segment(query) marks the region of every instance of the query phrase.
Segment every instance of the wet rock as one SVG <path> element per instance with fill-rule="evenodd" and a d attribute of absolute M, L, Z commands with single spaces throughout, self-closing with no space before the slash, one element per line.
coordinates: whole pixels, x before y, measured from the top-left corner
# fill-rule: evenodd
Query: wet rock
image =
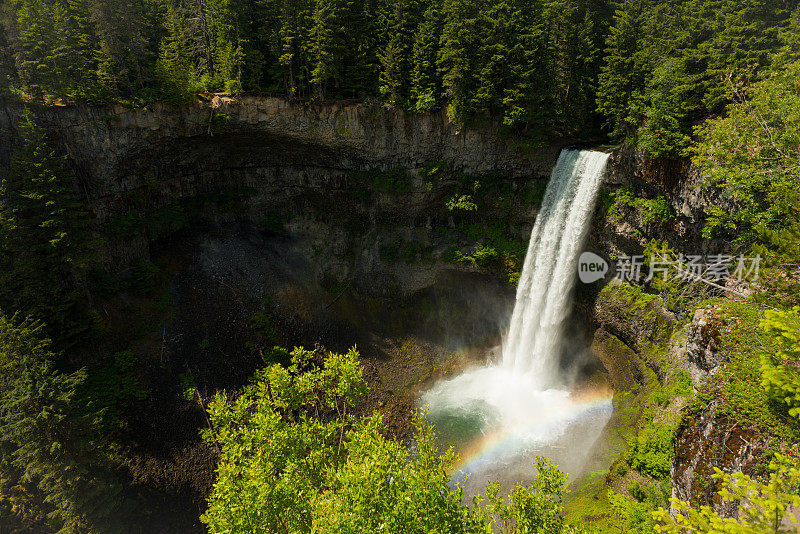
<path fill-rule="evenodd" d="M 719 371 L 723 362 L 723 356 L 719 348 L 719 344 L 724 321 L 719 313 L 719 308 L 711 306 L 697 309 L 688 327 L 686 349 L 690 375 L 695 389 L 709 376 Z"/>
<path fill-rule="evenodd" d="M 711 402 L 708 407 L 698 414 L 686 417 L 677 433 L 675 441 L 675 455 L 671 466 L 672 497 L 697 504 L 708 505 L 723 517 L 735 517 L 738 512 L 738 502 L 723 502 L 717 494 L 720 488 L 718 482 L 712 476 L 716 467 L 727 473 L 740 472 L 752 475 L 756 463 L 771 440 L 752 428 L 743 428 L 725 416 L 718 414 L 716 402 Z"/>
<path fill-rule="evenodd" d="M 602 290 L 595 303 L 595 318 L 599 323 L 637 352 L 641 352 L 652 346 L 667 346 L 676 325 L 675 317 L 666 310 L 660 297 L 642 292 L 638 287 L 622 283 L 618 279 L 614 279 Z"/>

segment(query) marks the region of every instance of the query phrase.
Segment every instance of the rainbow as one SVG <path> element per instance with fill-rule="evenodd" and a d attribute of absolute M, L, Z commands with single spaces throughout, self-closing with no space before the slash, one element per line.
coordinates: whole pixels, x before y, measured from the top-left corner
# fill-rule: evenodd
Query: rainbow
<path fill-rule="evenodd" d="M 530 436 L 540 429 L 558 427 L 563 428 L 570 424 L 594 418 L 601 414 L 611 412 L 613 392 L 607 388 L 602 388 L 573 393 L 570 397 L 568 405 L 563 409 L 545 414 L 530 421 L 528 425 L 511 429 L 498 429 L 484 434 L 460 451 L 460 458 L 454 467 L 454 477 L 460 479 L 479 470 L 484 466 L 498 461 L 531 446 Z M 546 448 L 547 443 L 541 440 L 537 445 Z"/>

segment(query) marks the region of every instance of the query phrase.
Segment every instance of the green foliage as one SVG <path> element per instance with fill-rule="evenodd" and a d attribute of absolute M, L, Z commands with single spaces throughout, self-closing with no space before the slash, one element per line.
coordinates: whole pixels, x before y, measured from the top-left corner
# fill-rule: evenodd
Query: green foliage
<path fill-rule="evenodd" d="M 9 0 L 2 12 L 3 41 L 8 41 L 9 57 L 18 57 L 17 63 L 6 61 L 9 81 L 35 98 L 93 101 L 120 100 L 136 106 L 159 98 L 175 104 L 190 102 L 194 92 L 282 91 L 289 98 L 358 98 L 379 96 L 387 103 L 416 113 L 438 109 L 447 101 L 458 124 L 479 120 L 484 113 L 496 114 L 510 133 L 528 143 L 540 143 L 549 135 L 578 133 L 594 127 L 594 98 L 601 59 L 600 50 L 609 22 L 608 3 L 571 0 L 506 1 L 496 4 L 466 0 L 425 0 L 372 2 L 367 0 L 304 0 L 283 5 L 269 0 L 204 0 L 190 3 L 179 0 L 108 1 L 84 0 Z"/>
<path fill-rule="evenodd" d="M 626 208 L 635 210 L 638 214 L 643 224 L 657 224 L 664 225 L 671 221 L 674 217 L 668 202 L 665 197 L 661 196 L 651 199 L 636 196 L 633 190 L 628 186 L 624 186 L 613 191 L 608 195 L 609 203 L 606 212 L 607 217 L 618 220 L 622 219 Z"/>
<path fill-rule="evenodd" d="M 130 271 L 130 275 L 121 288 L 124 289 L 129 289 L 141 295 L 148 295 L 152 294 L 156 287 L 160 273 L 159 268 L 151 263 L 137 261 L 132 264 Z"/>
<path fill-rule="evenodd" d="M 782 2 L 772 1 L 753 4 L 742 0 L 669 2 L 654 0 L 624 0 L 617 4 L 612 27 L 606 42 L 606 50 L 597 92 L 598 110 L 608 118 L 613 137 L 638 144 L 657 157 L 677 157 L 686 153 L 693 124 L 711 114 L 719 112 L 730 95 L 726 93 L 726 79 L 736 81 L 769 64 L 771 55 L 782 47 L 778 30 L 789 14 Z"/>
<path fill-rule="evenodd" d="M 0 503 L 11 503 L 13 513 L 21 523 L 31 527 L 55 529 L 61 532 L 84 532 L 102 528 L 118 509 L 116 499 L 117 487 L 105 481 L 110 479 L 106 462 L 102 455 L 105 445 L 100 432 L 100 416 L 92 405 L 88 408 L 77 393 L 84 383 L 84 371 L 68 374 L 59 373 L 53 365 L 56 355 L 51 352 L 49 341 L 43 338 L 41 323 L 0 316 L 0 451 Z"/>
<path fill-rule="evenodd" d="M 183 373 L 178 376 L 181 394 L 186 401 L 193 404 L 197 402 L 198 396 L 198 392 L 197 385 L 193 377 L 190 373 Z"/>
<path fill-rule="evenodd" d="M 660 533 L 713 532 L 736 534 L 767 534 L 796 532 L 798 525 L 797 519 L 788 508 L 800 506 L 800 469 L 796 459 L 776 453 L 775 459 L 769 464 L 770 474 L 768 480 L 761 482 L 741 473 L 726 474 L 716 468 L 713 478 L 721 482 L 722 488 L 719 492 L 719 497 L 722 502 L 734 502 L 739 504 L 739 515 L 735 518 L 722 518 L 709 506 L 702 506 L 698 509 L 686 502 L 672 499 L 671 504 L 675 514 L 663 508 L 652 515 L 658 523 L 655 530 Z M 785 518 L 791 526 L 786 528 L 782 525 Z"/>
<path fill-rule="evenodd" d="M 660 480 L 669 476 L 674 450 L 672 444 L 677 428 L 656 423 L 648 423 L 639 433 L 630 440 L 624 458 L 627 463 L 642 474 Z"/>
<path fill-rule="evenodd" d="M 610 192 L 608 196 L 607 216 L 610 218 L 620 220 L 622 217 L 622 210 L 627 207 L 628 208 L 635 207 L 635 202 L 636 198 L 631 187 L 625 186 Z"/>
<path fill-rule="evenodd" d="M 729 79 L 728 91 L 733 103 L 727 107 L 726 116 L 709 120 L 697 130 L 700 140 L 694 148 L 694 161 L 707 178 L 706 187 L 720 189 L 730 201 L 725 204 L 711 207 L 704 234 L 708 236 L 721 232 L 732 237 L 736 245 L 745 246 L 756 243 L 762 246 L 756 249 L 764 255 L 776 250 L 786 255 L 796 255 L 796 237 L 800 227 L 797 210 L 800 203 L 800 142 L 800 90 L 796 82 L 800 72 L 800 61 L 793 61 L 764 75 L 763 79 L 748 87 Z"/>
<path fill-rule="evenodd" d="M 478 208 L 471 195 L 456 195 L 447 200 L 446 207 L 449 211 L 459 210 L 462 211 L 476 211 Z"/>
<path fill-rule="evenodd" d="M 681 370 L 676 372 L 671 376 L 668 384 L 654 393 L 652 397 L 653 402 L 662 407 L 667 405 L 673 399 L 680 396 L 691 396 L 693 393 L 693 388 L 689 371 Z"/>
<path fill-rule="evenodd" d="M 456 251 L 455 256 L 455 262 L 468 263 L 475 265 L 487 266 L 489 264 L 497 260 L 499 256 L 497 250 L 490 246 L 483 244 L 477 244 L 469 254 L 464 254 L 459 251 Z"/>
<path fill-rule="evenodd" d="M 772 355 L 762 355 L 760 368 L 762 383 L 768 394 L 789 406 L 789 415 L 796 418 L 800 419 L 800 308 L 796 308 L 789 312 L 766 310 L 760 325 L 768 332 L 773 333 L 778 340 L 778 346 L 783 348 Z"/>
<path fill-rule="evenodd" d="M 293 532 L 410 532 L 473 533 L 486 532 L 562 534 L 571 531 L 564 526 L 563 510 L 566 476 L 545 459 L 537 459 L 538 479 L 529 488 L 518 484 L 504 500 L 497 484 L 491 485 L 486 499 L 476 499 L 471 508 L 464 505 L 462 489 L 450 487 L 450 472 L 457 457 L 451 450 L 440 456 L 435 446 L 432 426 L 421 417 L 415 417 L 415 454 L 411 454 L 401 443 L 387 438 L 381 415 L 355 415 L 354 406 L 367 390 L 356 349 L 344 354 L 328 354 L 322 361 L 317 354 L 295 347 L 288 366 L 273 365 L 257 373 L 253 381 L 234 401 L 219 393 L 207 408 L 214 429 L 203 432 L 206 440 L 219 445 L 221 453 L 217 482 L 202 520 L 212 533 Z"/>
<path fill-rule="evenodd" d="M 664 225 L 673 219 L 673 215 L 670 207 L 665 197 L 661 196 L 652 199 L 642 199 L 638 205 L 641 217 L 644 224 L 652 224 L 654 223 Z"/>
<path fill-rule="evenodd" d="M 655 522 L 652 516 L 654 509 L 649 499 L 630 498 L 611 490 L 607 490 L 607 497 L 611 511 L 614 515 L 622 524 L 621 530 L 625 532 L 637 532 L 641 533 L 652 532 L 655 526 Z M 638 484 L 628 490 L 642 497 L 641 488 Z"/>
<path fill-rule="evenodd" d="M 510 235 L 505 223 L 489 223 L 461 224 L 458 229 L 471 244 L 467 252 L 455 247 L 451 254 L 451 260 L 456 262 L 467 263 L 484 268 L 497 271 L 503 275 L 511 286 L 516 286 L 527 249 L 527 242 L 519 241 Z"/>
<path fill-rule="evenodd" d="M 79 391 L 81 396 L 94 404 L 94 408 L 102 410 L 106 423 L 112 427 L 120 424 L 119 418 L 128 401 L 134 398 L 142 399 L 147 396 L 147 391 L 143 389 L 140 382 L 135 373 L 138 365 L 138 359 L 132 351 L 123 351 L 108 356 L 102 367 L 86 372 L 86 378 Z"/>
<path fill-rule="evenodd" d="M 698 389 L 698 402 L 707 399 L 717 399 L 717 414 L 723 415 L 740 424 L 755 427 L 789 442 L 796 442 L 800 437 L 800 421 L 788 414 L 790 407 L 784 402 L 779 402 L 763 384 L 762 363 L 766 360 L 770 367 L 781 362 L 775 356 L 787 350 L 787 339 L 783 334 L 784 330 L 793 328 L 794 315 L 789 313 L 785 319 L 770 313 L 771 318 L 765 324 L 768 330 L 760 324 L 766 313 L 754 303 L 729 301 L 725 299 L 716 299 L 703 304 L 718 306 L 718 318 L 725 327 L 721 339 L 720 348 L 727 364 Z"/>
<path fill-rule="evenodd" d="M 255 315 L 250 320 L 251 327 L 258 331 L 262 335 L 266 337 L 272 344 L 278 339 L 278 333 L 273 324 L 272 314 L 267 310 L 261 310 Z"/>
<path fill-rule="evenodd" d="M 136 106 L 159 98 L 177 104 L 191 101 L 193 92 L 281 92 L 291 99 L 380 97 L 388 104 L 413 112 L 427 112 L 445 105 L 458 127 L 495 117 L 520 147 L 538 146 L 549 137 L 595 134 L 602 113 L 613 137 L 634 141 L 656 156 L 673 157 L 687 153 L 692 125 L 720 111 L 730 98 L 724 79 L 747 80 L 773 62 L 782 68 L 797 58 L 791 46 L 798 41 L 789 21 L 789 7 L 775 0 L 753 4 L 739 0 L 695 0 L 679 3 L 662 0 L 587 1 L 583 0 L 504 0 L 498 3 L 469 0 L 389 0 L 377 3 L 366 0 L 303 0 L 287 4 L 270 0 L 134 1 L 60 0 L 8 0 L 1 14 L 5 53 L 0 56 L 0 76 L 35 98 L 98 102 L 116 99 Z"/>
<path fill-rule="evenodd" d="M 50 146 L 43 129 L 36 124 L 33 114 L 26 109 L 18 125 L 20 144 L 12 154 L 9 172 L 0 182 L 0 307 L 5 310 L 15 310 L 47 322 L 49 334 L 62 346 L 73 345 L 86 331 L 88 322 L 78 306 L 74 278 L 84 267 L 89 257 L 88 217 L 75 197 L 73 188 L 74 176 L 65 169 L 65 158 L 58 156 Z"/>
<path fill-rule="evenodd" d="M 473 507 L 478 510 L 477 515 L 481 523 L 487 524 L 487 532 L 511 533 L 520 533 L 535 532 L 545 534 L 555 534 L 567 531 L 563 514 L 563 500 L 566 493 L 566 475 L 546 458 L 538 457 L 535 461 L 537 477 L 528 487 L 519 482 L 510 492 L 505 500 L 500 496 L 501 486 L 497 483 L 491 483 L 487 486 L 485 500 L 479 497 L 473 499 Z"/>

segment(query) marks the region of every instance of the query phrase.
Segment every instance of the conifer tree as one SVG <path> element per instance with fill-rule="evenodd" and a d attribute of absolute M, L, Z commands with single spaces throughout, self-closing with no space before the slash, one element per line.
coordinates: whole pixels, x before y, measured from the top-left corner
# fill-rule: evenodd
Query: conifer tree
<path fill-rule="evenodd" d="M 64 157 L 59 157 L 49 144 L 43 129 L 37 125 L 31 112 L 26 110 L 19 123 L 20 147 L 12 154 L 9 174 L 0 181 L 0 309 L 13 310 L 47 321 L 48 331 L 59 345 L 66 346 L 75 342 L 86 329 L 88 322 L 78 306 L 73 274 L 81 269 L 88 256 L 87 231 L 87 216 L 76 199 L 73 188 L 74 177 L 64 169 Z"/>
<path fill-rule="evenodd" d="M 190 90 L 190 79 L 197 77 L 193 67 L 193 58 L 188 43 L 188 31 L 184 24 L 184 18 L 176 8 L 168 4 L 164 19 L 164 27 L 166 34 L 162 39 L 159 51 L 159 56 L 156 66 L 156 75 L 162 90 L 167 99 L 179 102 L 187 98 Z"/>
<path fill-rule="evenodd" d="M 389 38 L 388 44 L 380 57 L 382 65 L 379 82 L 379 90 L 389 103 L 406 107 L 409 91 L 412 54 L 414 43 L 414 36 L 420 21 L 420 16 L 424 10 L 424 4 L 410 0 L 392 0 L 392 14 L 388 28 Z"/>
<path fill-rule="evenodd" d="M 473 96 L 477 89 L 478 84 L 476 51 L 480 48 L 482 40 L 480 21 L 480 8 L 478 0 L 444 0 L 442 9 L 444 21 L 441 39 L 441 46 L 437 63 L 443 75 L 442 83 L 449 103 L 448 114 L 457 124 L 463 124 L 475 111 Z"/>
<path fill-rule="evenodd" d="M 310 46 L 313 9 L 313 3 L 309 0 L 301 0 L 296 2 L 291 0 L 283 0 L 282 11 L 282 23 L 278 34 L 279 52 L 279 63 L 283 67 L 282 74 L 285 91 L 290 98 L 303 96 L 307 90 L 311 74 Z"/>
<path fill-rule="evenodd" d="M 608 37 L 605 63 L 600 74 L 598 94 L 598 108 L 607 118 L 611 135 L 616 138 L 622 138 L 634 134 L 642 117 L 645 105 L 643 92 L 647 74 L 639 62 L 640 53 L 643 46 L 641 40 L 642 21 L 645 7 L 643 0 L 624 0 L 615 12 L 613 27 Z"/>
<path fill-rule="evenodd" d="M 243 54 L 243 40 L 240 34 L 239 23 L 237 18 L 236 5 L 232 0 L 210 0 L 210 30 L 213 36 L 213 49 L 214 71 L 212 79 L 216 89 L 229 93 L 236 93 L 241 91 L 241 81 Z"/>
<path fill-rule="evenodd" d="M 439 39 L 442 31 L 443 21 L 439 3 L 435 1 L 430 4 L 416 33 L 412 51 L 411 87 L 410 92 L 412 110 L 419 112 L 428 111 L 440 106 L 442 89 L 441 76 L 437 68 L 437 56 L 439 52 Z"/>
<path fill-rule="evenodd" d="M 348 26 L 353 0 L 316 0 L 313 15 L 313 25 L 311 31 L 311 52 L 313 68 L 311 75 L 311 82 L 315 97 L 324 99 L 331 84 L 338 87 L 342 80 L 342 61 L 353 51 L 348 51 L 346 47 L 346 35 L 349 30 Z"/>
<path fill-rule="evenodd" d="M 77 403 L 76 390 L 85 377 L 83 373 L 62 374 L 55 370 L 52 363 L 56 356 L 51 352 L 48 340 L 44 339 L 40 323 L 0 315 L 0 457 L 0 508 L 8 505 L 16 523 L 26 527 L 50 527 L 64 533 L 106 531 L 118 506 L 115 500 L 118 490 L 106 471 L 101 455 L 103 444 L 99 437 L 99 414 Z"/>

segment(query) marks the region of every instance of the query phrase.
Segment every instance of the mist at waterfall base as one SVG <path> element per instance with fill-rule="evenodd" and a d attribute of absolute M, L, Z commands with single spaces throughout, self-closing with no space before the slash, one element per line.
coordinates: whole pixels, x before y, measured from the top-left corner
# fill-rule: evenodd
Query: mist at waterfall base
<path fill-rule="evenodd" d="M 608 154 L 584 150 L 563 150 L 552 172 L 532 233 L 517 291 L 516 300 L 508 332 L 504 339 L 501 353 L 495 355 L 487 365 L 469 370 L 456 377 L 439 383 L 423 395 L 422 404 L 435 428 L 440 444 L 454 447 L 461 457 L 455 474 L 468 496 L 482 492 L 488 481 L 499 480 L 506 488 L 520 480 L 526 482 L 534 478 L 533 459 L 539 455 L 548 457 L 567 473 L 574 476 L 582 470 L 591 449 L 611 415 L 611 392 L 606 388 L 576 383 L 577 362 L 587 351 L 576 350 L 562 362 L 561 356 L 565 348 L 564 324 L 570 312 L 579 256 L 587 234 Z"/>

